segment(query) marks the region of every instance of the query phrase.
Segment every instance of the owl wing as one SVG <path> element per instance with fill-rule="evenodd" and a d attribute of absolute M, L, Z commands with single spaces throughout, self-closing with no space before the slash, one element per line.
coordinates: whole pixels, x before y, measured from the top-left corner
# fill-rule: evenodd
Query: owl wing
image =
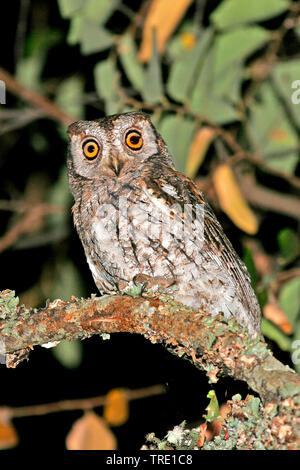
<path fill-rule="evenodd" d="M 193 182 L 183 174 L 171 168 L 166 166 L 163 172 L 161 166 L 156 172 L 154 165 L 144 179 L 144 185 L 147 191 L 151 193 L 151 197 L 159 199 L 165 206 L 169 207 L 175 204 L 180 204 L 183 212 L 183 208 L 185 204 L 189 204 L 193 206 L 200 205 L 203 210 L 204 215 L 203 220 L 204 224 L 203 231 L 204 240 L 203 245 L 199 248 L 205 252 L 205 257 L 210 259 L 211 263 L 221 265 L 223 270 L 232 280 L 238 293 L 241 302 L 250 316 L 251 323 L 256 331 L 260 331 L 260 308 L 256 297 L 251 285 L 251 279 L 246 267 L 237 254 L 228 239 L 209 204 Z"/>

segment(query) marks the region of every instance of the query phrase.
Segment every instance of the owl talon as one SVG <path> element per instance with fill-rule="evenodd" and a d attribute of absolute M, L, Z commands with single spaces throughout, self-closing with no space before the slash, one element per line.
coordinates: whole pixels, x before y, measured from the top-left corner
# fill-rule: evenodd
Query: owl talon
<path fill-rule="evenodd" d="M 148 289 L 155 291 L 157 291 L 161 289 L 165 289 L 171 286 L 175 283 L 176 279 L 174 278 L 165 278 L 161 276 L 153 277 L 143 274 L 137 274 L 133 279 L 134 284 L 141 284 L 143 287 L 143 291 L 147 290 Z"/>

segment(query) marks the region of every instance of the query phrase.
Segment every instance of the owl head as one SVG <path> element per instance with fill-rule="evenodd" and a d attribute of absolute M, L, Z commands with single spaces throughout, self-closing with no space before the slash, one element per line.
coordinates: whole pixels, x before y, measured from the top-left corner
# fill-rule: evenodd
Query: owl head
<path fill-rule="evenodd" d="M 78 121 L 69 126 L 68 135 L 70 140 L 68 161 L 69 173 L 77 177 L 94 180 L 103 175 L 114 178 L 119 177 L 130 168 L 136 167 L 151 158 L 158 158 L 168 164 L 174 166 L 166 145 L 162 138 L 157 132 L 148 115 L 142 112 L 128 112 L 128 113 L 113 115 L 102 119 L 91 121 Z"/>

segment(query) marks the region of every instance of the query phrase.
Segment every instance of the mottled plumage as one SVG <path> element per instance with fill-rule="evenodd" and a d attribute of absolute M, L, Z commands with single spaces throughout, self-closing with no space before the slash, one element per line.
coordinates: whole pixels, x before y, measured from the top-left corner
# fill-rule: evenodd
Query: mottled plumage
<path fill-rule="evenodd" d="M 260 308 L 250 283 L 250 278 L 245 266 L 232 247 L 208 203 L 192 181 L 174 168 L 174 163 L 165 143 L 152 124 L 148 115 L 138 112 L 131 112 L 93 121 L 80 121 L 71 125 L 68 131 L 70 142 L 68 163 L 70 187 L 75 199 L 73 210 L 74 221 L 85 251 L 88 263 L 99 291 L 103 293 L 128 289 L 141 280 L 148 285 L 161 285 L 171 292 L 175 299 L 195 308 L 200 308 L 214 315 L 222 312 L 226 318 L 233 316 L 252 333 L 260 332 Z"/>

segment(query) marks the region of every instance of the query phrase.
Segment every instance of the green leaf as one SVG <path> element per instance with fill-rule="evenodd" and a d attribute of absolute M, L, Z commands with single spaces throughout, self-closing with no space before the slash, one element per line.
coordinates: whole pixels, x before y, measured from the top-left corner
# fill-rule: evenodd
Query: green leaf
<path fill-rule="evenodd" d="M 50 31 L 38 30 L 32 32 L 28 37 L 26 43 L 26 56 L 21 59 L 17 64 L 16 77 L 23 85 L 33 90 L 39 90 L 41 85 L 41 79 L 40 79 L 46 60 L 49 49 L 58 43 L 61 38 L 61 34 L 57 30 Z"/>
<path fill-rule="evenodd" d="M 50 294 L 50 298 L 59 299 L 66 301 L 73 295 L 77 297 L 81 297 L 85 295 L 84 285 L 77 269 L 74 264 L 70 260 L 66 259 L 58 262 L 55 267 L 54 285 L 52 286 Z"/>
<path fill-rule="evenodd" d="M 250 55 L 263 46 L 270 38 L 270 32 L 259 26 L 246 26 L 244 27 L 235 29 L 231 31 L 222 33 L 216 40 L 216 59 L 215 66 L 218 72 L 224 68 L 228 67 L 229 63 L 234 63 L 238 61 L 244 60 Z"/>
<path fill-rule="evenodd" d="M 282 63 L 275 63 L 272 68 L 272 76 L 276 89 L 284 101 L 298 127 L 300 128 L 299 98 L 300 98 L 299 88 L 299 84 L 293 89 L 293 84 L 297 79 L 300 80 L 300 60 L 295 60 L 290 60 L 286 62 Z"/>
<path fill-rule="evenodd" d="M 207 412 L 207 414 L 203 415 L 203 416 L 208 423 L 212 422 L 218 419 L 220 419 L 221 415 L 220 414 L 220 410 L 217 398 L 214 390 L 210 390 L 207 395 L 207 397 L 211 400 L 206 408 Z"/>
<path fill-rule="evenodd" d="M 82 15 L 75 15 L 71 20 L 69 29 L 67 37 L 67 43 L 71 45 L 74 45 L 80 42 L 82 29 L 82 26 L 84 23 Z"/>
<path fill-rule="evenodd" d="M 104 24 L 108 19 L 114 10 L 115 8 L 115 2 L 110 0 L 86 0 L 82 12 L 86 19 L 92 22 L 99 24 Z"/>
<path fill-rule="evenodd" d="M 201 71 L 196 82 L 190 101 L 190 106 L 192 111 L 202 116 L 212 122 L 221 125 L 240 119 L 240 114 L 236 108 L 235 104 L 240 94 L 240 78 L 241 66 L 238 64 L 233 64 L 225 70 L 219 75 L 215 65 L 215 49 L 212 49 L 206 57 Z M 226 90 L 225 84 L 230 84 L 230 89 Z M 222 79 L 224 84 L 222 86 Z"/>
<path fill-rule="evenodd" d="M 163 84 L 162 79 L 161 66 L 156 44 L 155 33 L 154 31 L 153 36 L 153 49 L 152 56 L 147 66 L 145 77 L 144 87 L 142 93 L 144 100 L 149 103 L 156 103 L 160 101 L 163 95 Z"/>
<path fill-rule="evenodd" d="M 74 119 L 82 119 L 84 114 L 84 105 L 80 101 L 80 97 L 82 96 L 84 87 L 82 78 L 78 76 L 72 76 L 62 81 L 59 85 L 57 89 L 55 101 L 63 110 L 69 114 L 74 116 Z"/>
<path fill-rule="evenodd" d="M 115 89 L 117 85 L 118 77 L 118 72 L 116 68 L 115 62 L 112 58 L 108 58 L 107 60 L 99 62 L 94 69 L 94 74 L 96 90 L 100 97 L 105 100 L 105 110 L 108 115 L 116 113 L 122 111 L 118 108 L 120 108 L 121 103 L 118 95 Z"/>
<path fill-rule="evenodd" d="M 216 26 L 217 28 L 222 29 L 228 28 L 238 24 L 260 21 L 269 19 L 282 13 L 288 9 L 290 5 L 289 0 L 252 0 L 248 1 L 242 0 L 224 0 L 219 6 L 210 16 L 210 18 Z"/>
<path fill-rule="evenodd" d="M 283 332 L 270 321 L 263 317 L 262 320 L 261 328 L 262 334 L 276 343 L 282 351 L 290 351 L 291 343 L 291 339 L 286 336 Z"/>
<path fill-rule="evenodd" d="M 117 79 L 117 71 L 114 60 L 108 57 L 108 59 L 100 62 L 95 66 L 94 70 L 94 74 L 96 90 L 100 97 L 106 100 L 112 99 L 116 97 L 116 92 L 114 86 Z"/>
<path fill-rule="evenodd" d="M 258 154 L 272 167 L 293 175 L 298 159 L 297 151 L 279 156 L 276 153 L 293 149 L 298 146 L 298 138 L 294 129 L 290 124 L 285 111 L 275 93 L 270 83 L 265 82 L 260 85 L 259 91 L 256 96 L 258 100 L 250 105 L 250 114 L 246 127 L 253 152 Z"/>
<path fill-rule="evenodd" d="M 189 147 L 196 127 L 195 121 L 179 115 L 168 115 L 162 119 L 158 126 L 161 134 L 168 146 L 171 154 L 173 157 L 176 168 L 180 171 L 184 171 L 188 154 Z"/>
<path fill-rule="evenodd" d="M 281 307 L 286 314 L 291 324 L 294 325 L 300 312 L 300 276 L 298 276 L 285 283 L 281 289 L 279 295 L 279 302 Z"/>
<path fill-rule="evenodd" d="M 277 236 L 278 243 L 280 251 L 282 258 L 282 262 L 287 263 L 292 261 L 299 256 L 300 252 L 300 248 L 299 239 L 297 235 L 293 230 L 289 228 L 285 228 L 280 231 Z"/>
<path fill-rule="evenodd" d="M 251 26 L 224 33 L 217 37 L 214 43 L 206 57 L 202 66 L 191 97 L 190 104 L 192 111 L 217 124 L 224 124 L 241 118 L 236 105 L 240 98 L 240 90 L 241 86 L 243 69 L 242 65 L 244 60 L 257 49 L 263 45 L 269 38 L 269 32 L 262 28 L 256 26 Z"/>
<path fill-rule="evenodd" d="M 170 74 L 167 85 L 168 91 L 171 97 L 178 101 L 184 101 L 195 84 L 195 79 L 199 71 L 200 63 L 203 58 L 212 39 L 213 31 L 211 28 L 207 28 L 203 33 L 193 48 L 186 51 L 184 55 L 176 60 L 171 68 Z"/>
<path fill-rule="evenodd" d="M 69 18 L 71 17 L 81 9 L 85 3 L 86 0 L 58 0 L 58 5 L 60 12 L 61 16 L 64 18 Z"/>
<path fill-rule="evenodd" d="M 53 355 L 65 368 L 70 369 L 74 369 L 79 367 L 82 361 L 83 354 L 83 350 L 81 341 L 75 340 L 77 341 L 71 341 L 65 340 L 60 342 L 57 346 L 51 349 Z"/>
<path fill-rule="evenodd" d="M 109 31 L 102 27 L 92 22 L 88 21 L 84 21 L 81 27 L 81 51 L 83 55 L 86 55 L 104 50 L 110 47 L 114 44 L 114 37 Z"/>
<path fill-rule="evenodd" d="M 127 77 L 131 82 L 134 87 L 140 92 L 142 92 L 144 85 L 145 78 L 143 66 L 137 61 L 137 49 L 134 40 L 130 34 L 124 34 L 121 38 L 118 51 L 121 62 Z"/>

